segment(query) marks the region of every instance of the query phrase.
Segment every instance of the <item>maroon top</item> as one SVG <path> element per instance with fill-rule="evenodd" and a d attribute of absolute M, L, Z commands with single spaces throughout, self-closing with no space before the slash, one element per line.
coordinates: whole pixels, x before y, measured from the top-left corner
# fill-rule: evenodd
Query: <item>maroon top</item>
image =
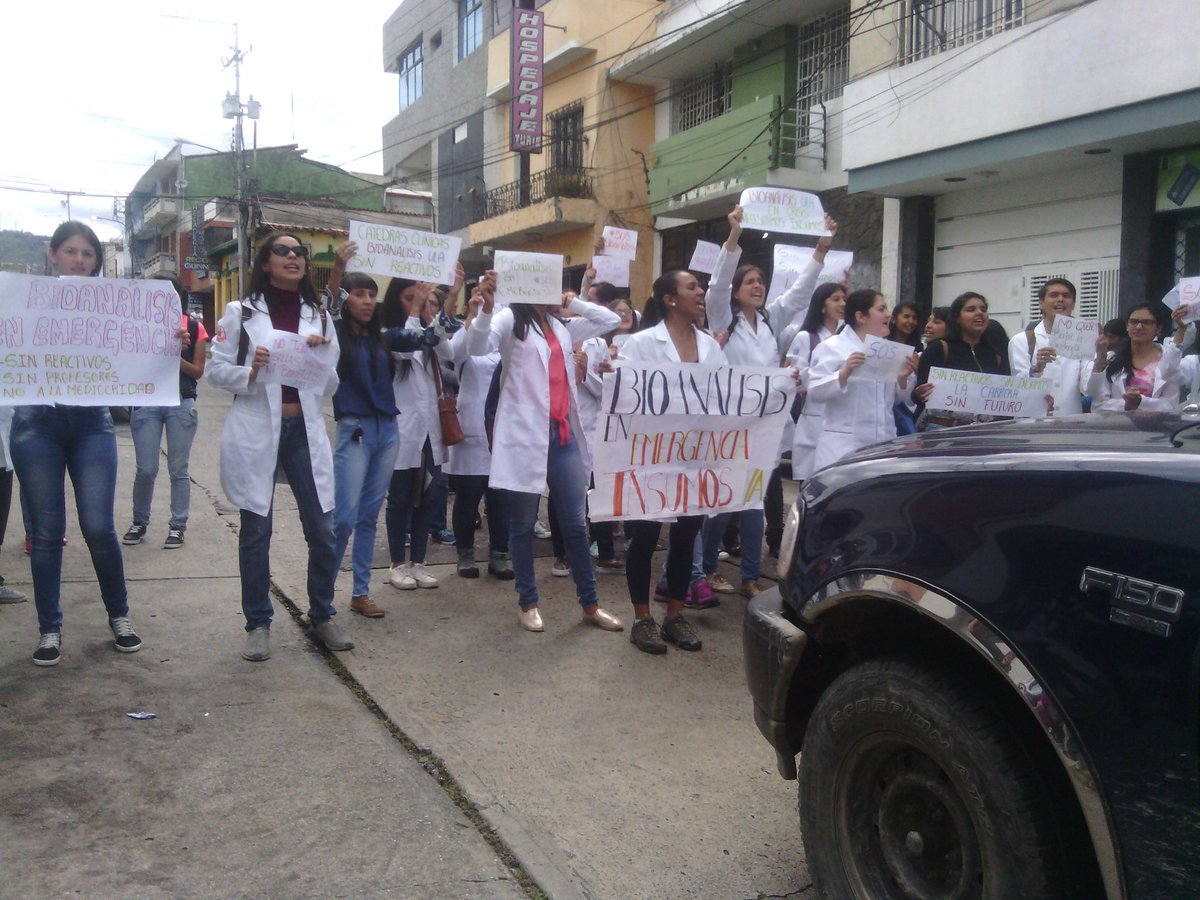
<path fill-rule="evenodd" d="M 300 293 L 277 288 L 268 283 L 266 290 L 269 312 L 273 328 L 277 330 L 298 334 L 301 305 Z M 299 403 L 300 399 L 297 387 L 282 385 L 282 403 Z"/>

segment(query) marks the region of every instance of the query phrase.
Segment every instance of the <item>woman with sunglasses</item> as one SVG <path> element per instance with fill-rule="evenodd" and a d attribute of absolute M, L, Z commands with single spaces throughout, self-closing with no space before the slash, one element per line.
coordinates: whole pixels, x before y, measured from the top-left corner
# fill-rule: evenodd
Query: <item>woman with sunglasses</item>
<path fill-rule="evenodd" d="M 268 237 L 255 255 L 248 298 L 229 303 L 219 323 L 206 376 L 211 383 L 236 395 L 222 434 L 220 465 L 223 491 L 240 510 L 239 565 L 246 636 L 243 658 L 257 662 L 270 658 L 269 641 L 273 610 L 270 594 L 269 558 L 275 474 L 281 470 L 293 490 L 308 550 L 308 612 L 317 638 L 330 650 L 350 650 L 355 645 L 334 621 L 333 594 L 338 565 L 333 524 L 335 489 L 332 453 L 322 410 L 323 400 L 334 393 L 339 383 L 336 367 L 331 369 L 323 391 L 305 390 L 275 383 L 261 384 L 256 379 L 271 357 L 268 348 L 254 345 L 246 326 L 258 318 L 257 328 L 302 334 L 311 348 L 337 341 L 332 321 L 319 301 L 310 278 L 309 251 L 294 234 L 276 233 Z"/>
<path fill-rule="evenodd" d="M 71 477 L 80 525 L 90 556 L 117 650 L 126 654 L 138 651 L 143 643 L 130 622 L 122 555 L 113 520 L 117 469 L 117 445 L 109 408 L 101 406 L 17 406 L 12 415 L 9 450 L 20 486 L 31 538 L 31 570 L 40 635 L 32 663 L 45 667 L 57 665 L 61 658 L 62 609 L 60 601 L 63 545 L 66 527 L 65 477 Z M 49 268 L 58 276 L 95 277 L 103 268 L 103 247 L 92 229 L 81 222 L 68 221 L 59 226 L 51 237 L 48 253 Z"/>
<path fill-rule="evenodd" d="M 1161 322 L 1155 305 L 1143 303 L 1129 309 L 1125 321 L 1128 335 L 1119 345 L 1112 359 L 1108 359 L 1107 343 L 1103 335 L 1097 342 L 1097 350 L 1088 386 L 1088 395 L 1092 397 L 1092 411 L 1172 410 L 1177 404 L 1177 391 L 1168 391 L 1169 386 L 1177 387 L 1184 381 L 1177 368 L 1163 363 L 1163 349 L 1157 342 Z"/>

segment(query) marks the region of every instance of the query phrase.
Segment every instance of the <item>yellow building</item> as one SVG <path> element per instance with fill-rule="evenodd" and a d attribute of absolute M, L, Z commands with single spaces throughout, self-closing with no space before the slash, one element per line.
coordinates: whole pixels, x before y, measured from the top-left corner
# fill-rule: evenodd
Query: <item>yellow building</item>
<path fill-rule="evenodd" d="M 663 6 L 655 0 L 614 0 L 604 3 L 581 3 L 576 0 L 552 0 L 537 7 L 544 15 L 544 140 L 541 154 L 531 154 L 528 186 L 521 187 L 519 155 L 509 151 L 510 87 L 510 30 L 500 31 L 488 44 L 487 106 L 484 113 L 485 179 L 487 186 L 486 207 L 469 228 L 469 243 L 481 247 L 562 254 L 567 281 L 576 287 L 591 258 L 595 241 L 606 223 L 639 232 L 637 259 L 631 265 L 630 295 L 640 304 L 648 296 L 655 273 L 655 241 L 647 198 L 646 156 L 655 134 L 654 88 L 608 80 L 611 59 L 655 34 L 655 15 Z"/>

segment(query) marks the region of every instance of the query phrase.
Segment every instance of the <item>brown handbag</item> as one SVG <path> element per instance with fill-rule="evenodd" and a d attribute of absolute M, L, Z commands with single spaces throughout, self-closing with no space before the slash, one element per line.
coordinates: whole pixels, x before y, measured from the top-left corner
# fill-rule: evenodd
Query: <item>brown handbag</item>
<path fill-rule="evenodd" d="M 437 404 L 443 444 L 448 447 L 464 441 L 464 435 L 458 417 L 456 399 L 445 395 L 440 370 L 440 362 L 430 350 L 428 353 L 437 394 Z"/>

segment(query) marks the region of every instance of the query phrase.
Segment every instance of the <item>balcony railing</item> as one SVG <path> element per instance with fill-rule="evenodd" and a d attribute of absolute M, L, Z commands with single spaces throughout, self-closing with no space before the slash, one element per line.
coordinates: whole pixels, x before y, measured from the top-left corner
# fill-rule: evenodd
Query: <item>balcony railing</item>
<path fill-rule="evenodd" d="M 550 168 L 532 175 L 526 189 L 519 180 L 488 191 L 484 199 L 475 203 L 475 221 L 500 216 L 541 202 L 554 197 L 589 199 L 593 197 L 590 171 L 585 168 Z"/>
<path fill-rule="evenodd" d="M 146 259 L 143 265 L 143 278 L 153 278 L 163 275 L 178 275 L 178 270 L 176 256 L 170 253 L 160 252 Z"/>

